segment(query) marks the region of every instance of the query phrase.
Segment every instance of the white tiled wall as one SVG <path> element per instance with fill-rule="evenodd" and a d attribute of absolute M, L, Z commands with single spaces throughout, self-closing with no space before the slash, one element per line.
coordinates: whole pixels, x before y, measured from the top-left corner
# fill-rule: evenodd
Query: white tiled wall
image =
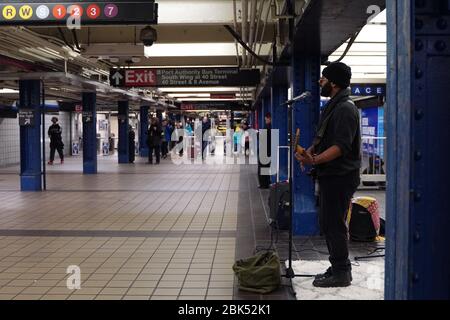
<path fill-rule="evenodd" d="M 16 164 L 20 162 L 20 132 L 19 128 L 18 119 L 0 118 L 0 167 L 4 167 L 9 165 Z"/>
<path fill-rule="evenodd" d="M 17 119 L 0 118 L 0 167 L 18 164 L 20 161 L 20 128 Z M 64 152 L 65 156 L 70 154 L 70 114 L 66 112 L 62 112 L 58 115 L 59 123 L 63 130 L 63 141 L 65 145 Z M 48 128 L 51 124 L 51 118 L 55 115 L 46 115 L 46 147 L 47 159 L 48 159 L 50 151 L 49 145 L 50 141 L 47 135 Z"/>

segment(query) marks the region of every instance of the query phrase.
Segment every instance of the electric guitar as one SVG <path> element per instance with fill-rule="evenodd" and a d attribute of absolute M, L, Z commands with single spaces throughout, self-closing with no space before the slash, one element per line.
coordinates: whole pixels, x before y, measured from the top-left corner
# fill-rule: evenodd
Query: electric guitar
<path fill-rule="evenodd" d="M 295 145 L 295 154 L 298 154 L 303 155 L 306 153 L 306 149 L 305 149 L 299 145 L 300 137 L 300 129 L 298 128 L 296 132 L 295 142 L 294 147 Z M 306 171 L 305 170 L 303 163 L 300 163 L 302 172 Z"/>
<path fill-rule="evenodd" d="M 296 154 L 298 154 L 302 155 L 307 151 L 304 148 L 299 145 L 300 137 L 300 129 L 298 128 L 296 132 L 295 143 L 294 145 L 296 149 Z"/>

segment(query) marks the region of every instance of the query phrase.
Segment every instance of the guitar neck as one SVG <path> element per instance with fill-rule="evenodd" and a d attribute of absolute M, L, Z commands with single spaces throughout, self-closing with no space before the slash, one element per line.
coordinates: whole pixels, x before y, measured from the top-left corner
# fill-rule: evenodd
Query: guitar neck
<path fill-rule="evenodd" d="M 295 149 L 299 144 L 300 136 L 300 129 L 298 128 L 296 132 L 295 144 L 294 145 Z"/>

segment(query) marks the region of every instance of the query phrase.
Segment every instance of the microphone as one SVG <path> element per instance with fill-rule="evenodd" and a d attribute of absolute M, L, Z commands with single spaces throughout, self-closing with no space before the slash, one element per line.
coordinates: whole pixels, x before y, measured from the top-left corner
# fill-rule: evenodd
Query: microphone
<path fill-rule="evenodd" d="M 311 92 L 307 91 L 300 95 L 290 100 L 289 100 L 282 104 L 282 106 L 289 105 L 291 105 L 298 101 L 299 101 L 312 97 L 312 96 Z"/>

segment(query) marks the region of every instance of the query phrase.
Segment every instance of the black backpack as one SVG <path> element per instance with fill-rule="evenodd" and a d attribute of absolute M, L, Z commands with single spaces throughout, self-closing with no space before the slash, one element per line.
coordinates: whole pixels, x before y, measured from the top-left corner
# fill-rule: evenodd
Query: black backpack
<path fill-rule="evenodd" d="M 353 200 L 348 216 L 349 233 L 351 241 L 362 242 L 374 242 L 380 234 L 381 224 L 381 220 L 379 216 L 378 206 L 375 199 L 366 197 L 358 198 Z"/>

